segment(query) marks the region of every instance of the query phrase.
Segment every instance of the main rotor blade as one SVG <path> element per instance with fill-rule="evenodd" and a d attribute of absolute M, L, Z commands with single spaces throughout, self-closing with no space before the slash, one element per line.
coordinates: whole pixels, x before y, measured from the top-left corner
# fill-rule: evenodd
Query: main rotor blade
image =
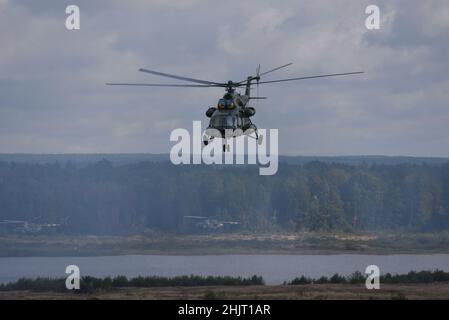
<path fill-rule="evenodd" d="M 141 68 L 139 71 L 142 72 L 156 75 L 165 77 L 172 78 L 180 80 L 193 82 L 203 84 L 208 84 L 208 85 L 212 84 L 216 85 L 223 84 L 221 83 L 213 82 L 204 80 L 191 78 L 165 73 L 160 72 L 146 69 Z"/>
<path fill-rule="evenodd" d="M 290 63 L 277 67 L 273 69 L 260 73 L 260 63 L 259 65 L 256 73 L 257 73 L 255 77 L 251 77 L 254 78 L 259 77 L 267 74 L 278 70 L 284 68 L 293 64 L 294 63 Z M 243 84 L 247 84 L 245 83 L 249 80 L 247 79 L 243 80 L 236 83 L 240 85 Z"/>
<path fill-rule="evenodd" d="M 278 70 L 284 68 L 293 64 L 294 63 L 289 63 L 284 65 L 283 65 L 279 67 L 277 67 L 273 69 L 260 73 L 259 76 L 262 76 L 267 74 Z"/>
<path fill-rule="evenodd" d="M 157 87 L 198 87 L 202 88 L 217 87 L 221 87 L 223 86 L 215 85 L 202 85 L 174 84 L 155 84 L 137 83 L 106 83 L 106 85 L 117 86 L 138 86 Z"/>
<path fill-rule="evenodd" d="M 348 73 L 342 73 L 332 74 L 320 75 L 303 77 L 293 78 L 276 80 L 266 81 L 260 81 L 259 84 L 273 83 L 282 82 L 292 81 L 309 79 L 320 78 L 328 77 L 341 76 L 352 75 L 357 74 L 361 74 L 365 72 L 350 72 Z"/>

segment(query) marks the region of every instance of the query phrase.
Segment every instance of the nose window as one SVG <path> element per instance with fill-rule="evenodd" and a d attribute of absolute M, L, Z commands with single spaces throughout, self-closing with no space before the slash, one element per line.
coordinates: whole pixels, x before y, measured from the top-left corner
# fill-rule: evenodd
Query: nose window
<path fill-rule="evenodd" d="M 218 102 L 217 107 L 222 110 L 225 109 L 234 109 L 235 107 L 234 101 L 232 100 L 220 99 Z"/>
<path fill-rule="evenodd" d="M 226 107 L 226 101 L 224 99 L 220 99 L 217 106 L 218 106 L 219 109 L 225 109 Z"/>

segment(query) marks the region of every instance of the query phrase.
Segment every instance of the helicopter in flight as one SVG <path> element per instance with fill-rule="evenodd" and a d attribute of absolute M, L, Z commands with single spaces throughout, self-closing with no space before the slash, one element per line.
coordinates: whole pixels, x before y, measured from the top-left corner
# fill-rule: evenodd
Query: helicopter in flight
<path fill-rule="evenodd" d="M 154 75 L 190 82 L 194 84 L 128 83 L 106 83 L 106 85 L 121 86 L 164 87 L 173 87 L 177 88 L 181 87 L 200 88 L 223 88 L 227 91 L 218 101 L 216 107 L 209 107 L 205 115 L 210 118 L 209 125 L 206 129 L 203 138 L 204 145 L 207 145 L 213 138 L 220 138 L 224 139 L 223 152 L 228 151 L 230 148 L 226 141 L 231 138 L 235 138 L 239 136 L 244 135 L 256 139 L 261 145 L 263 137 L 259 135 L 257 127 L 250 119 L 256 114 L 256 109 L 249 105 L 250 100 L 266 99 L 266 97 L 259 97 L 259 84 L 267 84 L 310 79 L 351 75 L 364 73 L 361 71 L 308 76 L 264 81 L 261 81 L 261 77 L 273 72 L 292 65 L 292 62 L 260 73 L 260 63 L 257 69 L 255 75 L 249 76 L 244 80 L 239 81 L 215 82 L 187 77 L 140 68 L 138 71 Z M 257 96 L 251 96 L 251 90 L 254 83 L 257 85 Z M 240 88 L 245 88 L 244 93 L 235 92 Z M 252 136 L 253 132 L 256 137 Z"/>

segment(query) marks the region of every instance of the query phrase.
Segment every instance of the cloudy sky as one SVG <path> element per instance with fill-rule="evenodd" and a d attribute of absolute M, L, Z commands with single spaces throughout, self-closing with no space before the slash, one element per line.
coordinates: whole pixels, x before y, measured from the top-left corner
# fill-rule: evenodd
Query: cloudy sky
<path fill-rule="evenodd" d="M 259 103 L 254 122 L 261 128 L 279 128 L 280 154 L 297 155 L 384 155 L 449 156 L 449 2 L 445 0 L 413 1 L 348 0 L 282 1 L 131 0 L 71 1 L 0 0 L 0 153 L 166 153 L 170 151 L 169 133 L 176 128 L 192 128 L 192 120 L 202 120 L 206 126 L 205 110 L 223 94 L 221 89 L 178 89 L 104 86 L 104 82 L 153 82 L 170 83 L 171 80 L 136 72 L 142 67 L 215 81 L 240 80 L 253 73 L 260 62 L 264 70 L 290 62 L 293 66 L 267 76 L 265 80 L 281 78 L 363 70 L 366 74 L 359 76 L 314 80 L 260 86 L 260 94 L 270 98 Z M 70 4 L 79 5 L 81 12 L 81 30 L 69 31 L 65 28 L 65 7 Z M 381 30 L 365 29 L 365 7 L 372 3 L 381 8 Z"/>

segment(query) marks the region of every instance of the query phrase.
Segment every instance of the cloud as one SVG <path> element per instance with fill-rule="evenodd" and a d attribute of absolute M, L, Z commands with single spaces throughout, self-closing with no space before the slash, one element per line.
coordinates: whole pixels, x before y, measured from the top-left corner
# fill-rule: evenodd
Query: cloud
<path fill-rule="evenodd" d="M 289 62 L 295 62 L 290 68 L 269 75 L 266 79 L 358 70 L 366 71 L 365 75 L 335 79 L 325 79 L 260 86 L 261 94 L 269 96 L 268 100 L 259 102 L 255 121 L 261 128 L 280 128 L 280 152 L 284 154 L 397 154 L 427 156 L 449 156 L 449 116 L 447 86 L 449 82 L 448 4 L 444 1 L 379 1 L 382 22 L 380 31 L 369 31 L 364 26 L 365 8 L 371 1 L 342 0 L 338 2 L 322 0 L 302 2 L 294 1 L 248 1 L 214 2 L 198 0 L 160 1 L 77 1 L 81 11 L 81 31 L 68 31 L 64 28 L 65 8 L 71 1 L 0 1 L 0 38 L 2 45 L 0 56 L 0 152 L 169 152 L 169 132 L 176 127 L 191 128 L 192 120 L 201 120 L 206 125 L 205 110 L 217 100 L 223 91 L 218 89 L 121 88 L 104 86 L 105 81 L 168 82 L 170 80 L 137 72 L 137 68 L 144 67 L 216 81 L 241 80 L 254 71 L 260 62 L 264 70 Z"/>

